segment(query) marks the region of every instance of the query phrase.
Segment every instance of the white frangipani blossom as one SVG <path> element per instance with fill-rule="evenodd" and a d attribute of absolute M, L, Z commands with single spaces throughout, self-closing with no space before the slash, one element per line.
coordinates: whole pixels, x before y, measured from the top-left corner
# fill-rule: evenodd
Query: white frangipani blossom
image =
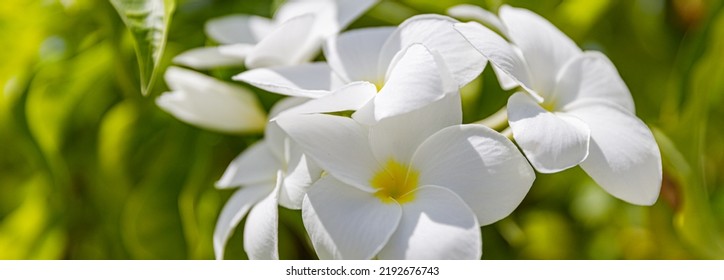
<path fill-rule="evenodd" d="M 230 15 L 208 21 L 205 27 L 206 34 L 221 45 L 217 46 L 197 48 L 183 53 L 174 58 L 174 63 L 198 69 L 208 69 L 216 67 L 244 65 L 248 68 L 254 68 L 287 65 L 294 65 L 310 61 L 315 57 L 325 38 L 336 34 L 379 1 L 377 0 L 288 0 L 278 8 L 272 19 L 251 15 Z"/>
<path fill-rule="evenodd" d="M 371 126 L 361 123 L 357 119 L 323 114 L 281 115 L 277 120 L 281 128 L 302 147 L 303 151 L 323 168 L 327 175 L 318 180 L 308 191 L 302 206 L 303 221 L 318 255 L 322 259 L 479 259 L 482 253 L 480 226 L 492 223 L 508 215 L 516 208 L 530 188 L 535 176 L 533 170 L 514 145 L 505 137 L 482 125 L 461 125 L 462 114 L 459 94 L 447 94 L 441 99 L 419 109 L 384 119 Z"/>
<path fill-rule="evenodd" d="M 176 67 L 169 67 L 165 74 L 165 80 L 171 91 L 163 94 L 156 99 L 156 104 L 166 112 L 183 121 L 193 125 L 213 130 L 230 133 L 250 133 L 261 132 L 265 127 L 267 120 L 265 112 L 252 92 L 240 86 L 218 80 L 194 71 Z"/>
<path fill-rule="evenodd" d="M 475 50 L 453 29 L 454 19 L 437 15 L 423 15 L 410 18 L 396 28 L 388 27 L 357 29 L 328 39 L 323 48 L 327 62 L 285 67 L 277 67 L 249 70 L 234 77 L 234 79 L 246 82 L 260 88 L 281 94 L 319 99 L 314 103 L 325 108 L 324 112 L 335 111 L 335 103 L 346 98 L 363 101 L 359 93 L 348 91 L 346 97 L 340 93 L 330 94 L 331 90 L 362 81 L 373 84 L 377 87 L 361 95 L 369 98 L 369 102 L 361 102 L 355 110 L 360 109 L 358 119 L 366 123 L 373 123 L 381 119 L 414 110 L 442 98 L 444 94 L 462 87 L 479 75 L 486 63 L 485 59 Z M 440 70 L 453 77 L 445 84 L 431 82 L 439 79 Z"/>
<path fill-rule="evenodd" d="M 244 248 L 250 259 L 278 259 L 278 205 L 291 209 L 301 209 L 303 197 L 307 190 L 321 176 L 321 169 L 303 155 L 299 146 L 289 140 L 285 133 L 272 121 L 266 127 L 265 138 L 248 148 L 232 161 L 216 185 L 221 189 L 238 188 L 226 203 L 219 216 L 214 233 L 214 248 L 217 259 L 222 259 L 227 240 L 240 221 L 248 214 L 244 230 Z M 300 100 L 286 99 L 272 109 L 272 116 L 283 110 L 298 104 Z"/>
<path fill-rule="evenodd" d="M 503 6 L 498 13 L 509 41 L 476 22 L 456 24 L 455 28 L 496 67 L 506 74 L 525 90 L 514 94 L 509 98 L 507 107 L 509 122 L 515 139 L 536 170 L 545 173 L 557 172 L 579 164 L 596 182 L 612 195 L 633 204 L 650 205 L 656 201 L 661 184 L 662 174 L 660 152 L 651 132 L 645 124 L 635 116 L 635 109 L 631 95 L 614 66 L 604 54 L 592 51 L 582 52 L 575 43 L 546 20 L 527 10 Z"/>

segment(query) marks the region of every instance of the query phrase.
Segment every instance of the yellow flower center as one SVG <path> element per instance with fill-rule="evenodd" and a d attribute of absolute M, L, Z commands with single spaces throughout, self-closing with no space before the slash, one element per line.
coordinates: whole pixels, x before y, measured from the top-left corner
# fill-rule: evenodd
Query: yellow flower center
<path fill-rule="evenodd" d="M 414 200 L 414 191 L 417 187 L 418 184 L 419 172 L 408 166 L 400 163 L 390 158 L 380 170 L 376 172 L 370 182 L 371 185 L 378 190 L 375 194 L 382 202 L 391 203 L 393 200 L 399 203 L 405 203 Z"/>

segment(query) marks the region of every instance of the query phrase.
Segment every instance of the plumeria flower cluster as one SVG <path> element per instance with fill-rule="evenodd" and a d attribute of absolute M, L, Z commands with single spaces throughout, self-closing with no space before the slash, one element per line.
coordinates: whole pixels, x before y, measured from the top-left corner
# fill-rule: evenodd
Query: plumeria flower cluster
<path fill-rule="evenodd" d="M 275 104 L 267 117 L 249 89 L 175 66 L 166 71 L 166 80 L 172 90 L 157 99 L 158 106 L 185 122 L 223 132 L 237 133 L 264 132 L 264 138 L 235 157 L 216 185 L 220 188 L 236 188 L 219 215 L 213 241 L 217 259 L 222 259 L 228 238 L 245 216 L 244 248 L 250 259 L 278 259 L 278 206 L 300 211 L 308 237 L 320 259 L 479 259 L 482 254 L 481 226 L 491 224 L 509 215 L 517 208 L 535 181 L 535 172 L 552 173 L 579 165 L 610 194 L 633 204 L 648 205 L 655 203 L 661 181 L 661 157 L 650 130 L 635 115 L 632 97 L 612 63 L 600 52 L 583 51 L 545 19 L 527 10 L 503 6 L 497 15 L 475 6 L 463 5 L 449 9 L 452 16 L 475 21 L 465 23 L 443 15 L 417 15 L 394 27 L 373 27 L 340 32 L 377 1 L 327 0 L 291 0 L 282 5 L 271 20 L 255 16 L 235 15 L 209 21 L 206 26 L 207 34 L 222 45 L 189 50 L 174 59 L 175 63 L 198 69 L 244 64 L 246 70 L 232 78 L 269 92 L 289 96 Z M 478 123 L 463 124 L 460 89 L 479 76 L 489 62 L 504 89 L 515 89 L 506 106 L 510 136 Z M 324 61 L 311 61 L 321 49 Z"/>

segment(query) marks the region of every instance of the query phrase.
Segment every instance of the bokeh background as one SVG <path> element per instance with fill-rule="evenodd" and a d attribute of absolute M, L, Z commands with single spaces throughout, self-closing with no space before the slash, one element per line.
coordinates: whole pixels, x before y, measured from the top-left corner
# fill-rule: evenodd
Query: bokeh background
<path fill-rule="evenodd" d="M 149 86 L 151 68 L 160 77 L 174 55 L 194 47 L 213 44 L 202 32 L 205 20 L 235 12 L 270 16 L 281 1 L 162 0 L 167 5 L 175 3 L 175 12 L 165 11 L 159 33 L 168 35 L 164 55 L 154 63 L 144 36 L 133 17 L 144 17 L 132 11 L 119 11 L 107 0 L 11 0 L 0 4 L 0 231 L 0 259 L 213 259 L 212 234 L 218 213 L 232 191 L 216 190 L 213 186 L 231 160 L 262 135 L 225 135 L 190 126 L 171 117 L 156 106 L 153 100 L 167 89 L 162 78 Z M 664 175 L 661 196 L 653 207 L 631 206 L 607 194 L 577 167 L 559 174 L 539 174 L 529 194 L 512 216 L 483 228 L 484 259 L 724 259 L 724 90 L 724 11 L 720 0 L 577 0 L 545 1 L 383 0 L 349 28 L 397 24 L 417 13 L 443 13 L 454 4 L 469 3 L 493 10 L 505 3 L 533 10 L 551 21 L 583 48 L 599 50 L 610 56 L 634 96 L 638 116 L 652 128 L 663 155 Z M 502 107 L 510 93 L 501 90 L 492 72 L 487 69 L 481 77 L 463 90 L 466 123 L 478 120 Z M 280 209 L 280 254 L 282 259 L 307 259 L 316 257 L 306 237 L 298 210 Z M 226 258 L 246 259 L 242 246 L 242 223 L 228 244 Z M 244 69 L 236 67 L 205 72 L 225 80 Z M 267 109 L 280 97 L 255 89 Z M 121 17 L 131 24 L 131 33 Z"/>

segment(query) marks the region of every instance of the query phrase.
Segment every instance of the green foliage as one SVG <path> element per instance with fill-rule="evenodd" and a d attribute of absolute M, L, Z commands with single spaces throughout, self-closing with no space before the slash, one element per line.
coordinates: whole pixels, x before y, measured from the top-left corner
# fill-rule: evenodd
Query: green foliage
<path fill-rule="evenodd" d="M 210 18 L 233 13 L 251 13 L 269 17 L 280 1 L 247 1 L 91 0 L 57 1 L 14 0 L 0 5 L 0 61 L 0 206 L 0 259 L 213 259 L 212 234 L 218 213 L 232 192 L 213 188 L 228 163 L 261 135 L 230 136 L 191 127 L 162 112 L 151 99 L 165 90 L 163 83 L 154 83 L 176 53 L 211 43 L 203 33 L 203 23 Z M 531 9 L 549 19 L 585 49 L 601 50 L 611 58 L 632 92 L 638 114 L 653 130 L 663 155 L 664 181 L 661 197 L 653 207 L 631 206 L 606 194 L 578 168 L 555 174 L 539 174 L 533 188 L 521 205 L 510 217 L 482 229 L 485 249 L 483 259 L 724 259 L 724 130 L 724 63 L 724 10 L 720 1 L 641 0 L 549 1 L 447 0 L 443 1 L 385 0 L 351 26 L 356 27 L 398 24 L 411 15 L 430 12 L 441 13 L 454 4 L 472 3 L 494 11 L 504 3 Z M 498 111 L 511 93 L 499 88 L 495 75 L 489 70 L 463 90 L 464 121 L 473 122 Z M 280 257 L 300 260 L 316 257 L 304 231 L 299 211 L 280 209 Z M 242 248 L 243 221 L 229 242 L 226 258 L 246 258 Z M 253 89 L 267 109 L 281 97 Z M 211 70 L 206 73 L 225 80 L 244 69 Z"/>

